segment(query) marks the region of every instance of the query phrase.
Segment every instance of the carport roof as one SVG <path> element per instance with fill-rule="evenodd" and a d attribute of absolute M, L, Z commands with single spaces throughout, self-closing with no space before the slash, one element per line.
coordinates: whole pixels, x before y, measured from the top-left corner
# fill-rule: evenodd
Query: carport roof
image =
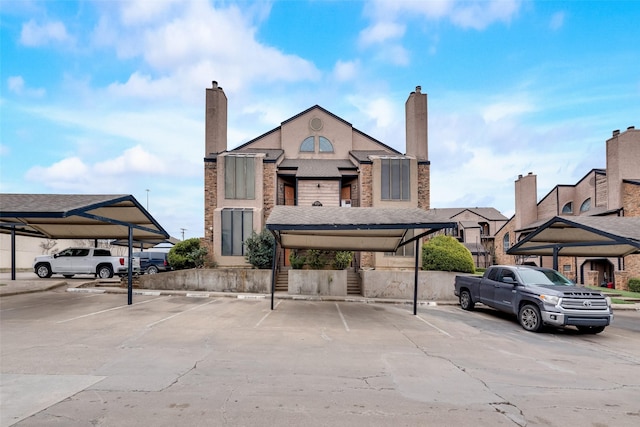
<path fill-rule="evenodd" d="M 538 227 L 530 234 L 507 251 L 511 255 L 526 255 L 553 256 L 556 250 L 558 256 L 619 257 L 635 253 L 640 253 L 640 217 L 585 216 L 569 217 L 556 216 Z"/>
<path fill-rule="evenodd" d="M 412 239 L 405 240 L 407 230 L 414 229 L 436 230 L 451 227 L 455 227 L 456 223 L 432 210 L 425 210 L 417 208 L 375 208 L 359 207 L 355 208 L 337 207 L 325 207 L 275 206 L 267 219 L 266 228 L 274 233 L 282 247 L 296 249 L 314 249 L 393 252 Z"/>
<path fill-rule="evenodd" d="M 0 198 L 0 233 L 11 233 L 13 228 L 17 235 L 56 239 L 128 239 L 131 226 L 134 241 L 160 243 L 168 239 L 169 235 L 151 215 L 142 207 L 132 195 L 86 195 L 64 194 L 15 194 L 1 193 Z"/>

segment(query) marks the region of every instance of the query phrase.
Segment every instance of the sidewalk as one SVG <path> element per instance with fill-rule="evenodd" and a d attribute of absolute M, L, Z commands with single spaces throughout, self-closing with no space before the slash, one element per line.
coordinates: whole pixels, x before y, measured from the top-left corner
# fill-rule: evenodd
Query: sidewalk
<path fill-rule="evenodd" d="M 63 278 L 38 279 L 33 273 L 17 273 L 16 280 L 10 280 L 10 273 L 0 273 L 0 297 L 37 292 L 42 292 L 66 286 L 68 292 L 91 292 L 121 294 L 127 294 L 127 288 L 121 286 L 120 278 L 104 279 L 96 279 L 88 275 L 85 280 L 75 278 L 69 281 Z M 133 288 L 133 295 L 140 295 L 167 296 L 171 295 L 207 298 L 208 297 L 221 297 L 243 299 L 265 299 L 270 298 L 271 294 L 259 294 L 205 291 L 169 290 L 158 290 Z M 292 295 L 282 292 L 276 292 L 273 297 L 277 299 L 327 301 L 336 301 L 370 303 L 405 304 L 413 304 L 413 300 L 405 299 L 394 299 L 368 298 L 356 295 L 340 296 Z M 640 303 L 632 304 L 612 304 L 613 311 L 626 310 L 633 310 L 640 311 Z M 458 300 L 445 301 L 418 301 L 418 305 L 458 305 Z"/>

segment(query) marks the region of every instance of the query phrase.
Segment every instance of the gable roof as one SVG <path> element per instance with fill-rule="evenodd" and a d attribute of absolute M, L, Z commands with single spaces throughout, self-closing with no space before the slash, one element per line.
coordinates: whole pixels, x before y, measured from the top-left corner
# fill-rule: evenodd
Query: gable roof
<path fill-rule="evenodd" d="M 319 110 L 344 124 L 349 127 L 355 132 L 360 134 L 365 137 L 391 151 L 400 154 L 398 151 L 365 133 L 353 127 L 351 123 L 334 114 L 317 104 L 281 122 L 281 125 L 256 137 L 249 141 L 229 151 L 243 150 L 252 144 L 272 133 L 276 132 L 281 129 L 283 125 L 293 121 L 302 116 L 314 110 Z"/>
<path fill-rule="evenodd" d="M 506 217 L 496 209 L 492 207 L 462 207 L 458 208 L 438 208 L 435 210 L 441 211 L 443 215 L 453 218 L 467 211 L 486 219 L 490 221 L 505 221 L 509 218 Z"/>

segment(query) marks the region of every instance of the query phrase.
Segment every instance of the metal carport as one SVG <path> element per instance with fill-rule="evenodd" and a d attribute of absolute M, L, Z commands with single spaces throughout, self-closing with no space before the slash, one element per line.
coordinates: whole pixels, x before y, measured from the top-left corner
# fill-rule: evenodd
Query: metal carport
<path fill-rule="evenodd" d="M 419 245 L 420 238 L 442 229 L 455 227 L 456 223 L 445 217 L 439 216 L 437 210 L 425 210 L 417 208 L 374 208 L 360 207 L 356 208 L 326 207 L 275 206 L 266 221 L 266 229 L 272 232 L 281 248 L 300 249 L 314 249 L 352 251 L 394 252 L 401 246 L 415 242 L 414 316 L 417 312 L 417 300 Z M 274 304 L 277 245 L 274 245 L 271 291 L 271 308 L 273 311 Z M 406 234 L 409 229 L 422 229 L 426 231 L 407 239 Z"/>
<path fill-rule="evenodd" d="M 640 252 L 640 217 L 584 216 L 576 216 L 568 217 L 556 216 L 542 224 L 506 252 L 510 255 L 526 255 L 553 256 L 553 268 L 558 270 L 558 256 L 579 257 L 592 257 L 596 256 L 613 257 L 621 257 Z"/>
<path fill-rule="evenodd" d="M 19 194 L 1 193 L 0 198 L 0 232 L 11 235 L 11 278 L 15 281 L 15 236 L 24 236 L 55 239 L 126 239 L 129 249 L 128 304 L 132 304 L 132 252 L 133 242 L 160 243 L 168 239 L 169 235 L 132 195 L 87 195 L 65 194 Z"/>

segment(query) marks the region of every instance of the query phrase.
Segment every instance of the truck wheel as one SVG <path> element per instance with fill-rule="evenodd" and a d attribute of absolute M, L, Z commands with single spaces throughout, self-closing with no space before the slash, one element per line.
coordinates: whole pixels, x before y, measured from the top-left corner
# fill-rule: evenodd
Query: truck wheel
<path fill-rule="evenodd" d="M 465 289 L 460 292 L 459 301 L 462 309 L 469 311 L 474 309 L 475 304 L 474 303 L 468 290 Z"/>
<path fill-rule="evenodd" d="M 111 278 L 113 277 L 113 271 L 111 267 L 107 265 L 102 265 L 104 266 L 99 266 L 97 272 L 98 277 L 102 279 Z"/>
<path fill-rule="evenodd" d="M 44 263 L 36 264 L 35 271 L 39 278 L 47 278 L 51 277 L 52 273 L 50 266 L 51 265 Z"/>
<path fill-rule="evenodd" d="M 147 274 L 155 274 L 159 271 L 157 267 L 152 265 L 153 266 L 148 267 L 148 269 L 146 271 Z"/>
<path fill-rule="evenodd" d="M 605 326 L 592 326 L 594 327 L 588 326 L 577 326 L 579 332 L 589 334 L 597 334 L 603 332 L 605 328 Z"/>
<path fill-rule="evenodd" d="M 532 304 L 525 304 L 520 308 L 518 316 L 519 322 L 524 329 L 528 331 L 534 332 L 538 332 L 542 329 L 543 323 L 541 317 L 539 308 Z"/>

